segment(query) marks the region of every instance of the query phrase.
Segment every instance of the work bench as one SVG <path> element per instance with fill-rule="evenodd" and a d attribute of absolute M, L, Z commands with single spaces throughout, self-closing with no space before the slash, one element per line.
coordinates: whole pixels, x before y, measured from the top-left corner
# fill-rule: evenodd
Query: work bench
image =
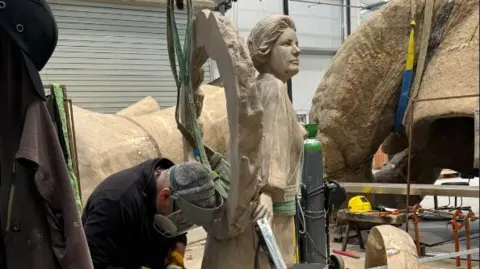
<path fill-rule="evenodd" d="M 441 185 L 425 184 L 410 184 L 410 195 L 417 195 L 426 196 L 430 195 L 435 196 L 448 196 L 467 197 L 480 198 L 480 190 L 478 186 Z M 407 195 L 407 184 L 397 184 L 375 183 L 358 183 L 342 182 L 341 186 L 345 188 L 348 193 L 373 194 L 382 194 Z"/>

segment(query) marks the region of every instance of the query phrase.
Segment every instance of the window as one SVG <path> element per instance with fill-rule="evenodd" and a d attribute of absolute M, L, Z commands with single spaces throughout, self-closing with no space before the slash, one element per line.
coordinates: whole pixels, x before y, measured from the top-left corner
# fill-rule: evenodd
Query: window
<path fill-rule="evenodd" d="M 307 124 L 307 115 L 305 114 L 296 114 L 296 117 L 297 121 L 303 124 Z"/>

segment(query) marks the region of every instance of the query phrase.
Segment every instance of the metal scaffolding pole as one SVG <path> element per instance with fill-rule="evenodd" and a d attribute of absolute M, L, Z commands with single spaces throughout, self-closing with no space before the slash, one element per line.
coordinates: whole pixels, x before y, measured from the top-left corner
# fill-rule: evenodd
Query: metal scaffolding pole
<path fill-rule="evenodd" d="M 292 85 L 292 79 L 288 79 L 287 82 L 287 91 L 290 101 L 293 102 Z M 285 15 L 289 15 L 289 5 L 288 0 L 283 0 L 283 14 Z"/>

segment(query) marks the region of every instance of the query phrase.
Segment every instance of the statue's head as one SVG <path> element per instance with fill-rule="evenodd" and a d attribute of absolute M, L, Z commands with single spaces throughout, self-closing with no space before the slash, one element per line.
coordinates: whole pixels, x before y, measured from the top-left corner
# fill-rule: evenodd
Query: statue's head
<path fill-rule="evenodd" d="M 300 50 L 298 46 L 298 40 L 296 34 L 296 27 L 291 17 L 284 15 L 275 15 L 268 16 L 257 23 L 251 31 L 247 40 L 249 52 L 254 65 L 258 72 L 263 73 L 271 73 L 283 81 L 288 80 L 299 72 L 299 62 Z"/>

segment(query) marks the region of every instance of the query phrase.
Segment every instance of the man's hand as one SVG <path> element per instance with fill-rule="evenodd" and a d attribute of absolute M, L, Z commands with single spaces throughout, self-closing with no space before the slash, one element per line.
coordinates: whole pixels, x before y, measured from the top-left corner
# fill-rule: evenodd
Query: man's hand
<path fill-rule="evenodd" d="M 261 193 L 259 198 L 259 202 L 253 214 L 254 221 L 256 221 L 264 217 L 268 219 L 269 223 L 271 223 L 273 216 L 273 204 L 272 199 L 270 195 L 265 193 Z"/>

